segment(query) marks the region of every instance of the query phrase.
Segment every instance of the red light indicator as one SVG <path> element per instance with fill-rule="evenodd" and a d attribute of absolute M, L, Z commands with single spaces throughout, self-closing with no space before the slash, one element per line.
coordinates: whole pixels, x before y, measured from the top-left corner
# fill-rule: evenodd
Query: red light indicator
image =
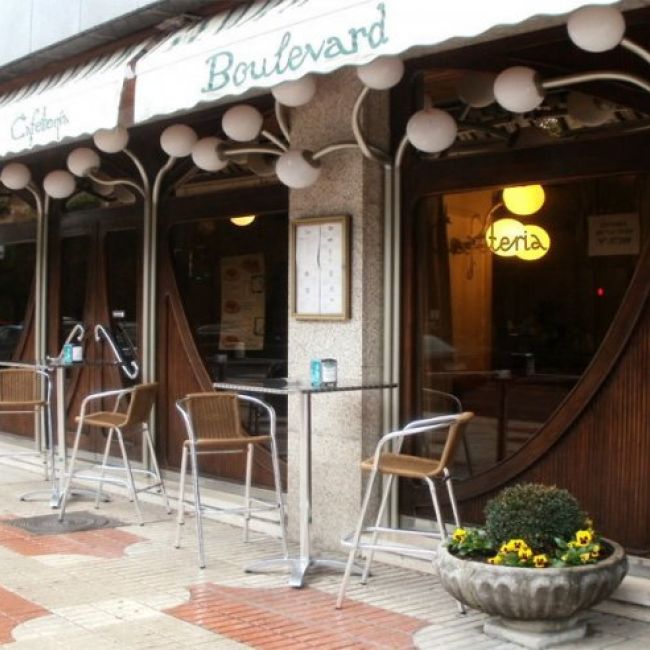
<path fill-rule="evenodd" d="M 604 297 L 605 295 L 605 289 L 602 287 L 598 287 L 596 290 L 596 295 L 599 297 Z"/>

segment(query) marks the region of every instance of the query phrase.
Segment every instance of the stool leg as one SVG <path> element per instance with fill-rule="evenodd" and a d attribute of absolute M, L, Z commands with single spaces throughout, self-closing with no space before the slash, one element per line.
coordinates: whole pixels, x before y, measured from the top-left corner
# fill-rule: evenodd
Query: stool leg
<path fill-rule="evenodd" d="M 192 467 L 193 479 L 194 500 L 196 512 L 196 525 L 199 560 L 199 567 L 204 569 L 206 565 L 205 558 L 205 553 L 203 535 L 202 513 L 200 497 L 199 481 L 198 460 L 196 450 L 193 445 L 190 449 L 190 454 Z"/>
<path fill-rule="evenodd" d="M 133 498 L 134 504 L 140 525 L 144 525 L 144 522 L 137 494 L 137 491 L 131 467 L 126 451 L 121 430 L 120 428 L 116 427 L 115 430 L 122 455 L 124 464 L 124 468 L 126 472 L 128 481 Z"/>
<path fill-rule="evenodd" d="M 373 468 L 369 478 L 368 483 L 364 497 L 359 518 L 355 532 L 353 537 L 352 546 L 349 553 L 345 571 L 341 584 L 336 604 L 336 609 L 340 609 L 342 604 L 354 561 L 357 553 L 366 512 L 368 507 L 373 485 L 377 474 L 377 469 Z"/>
<path fill-rule="evenodd" d="M 455 524 L 457 528 L 461 527 L 460 519 L 456 500 L 453 488 L 452 481 L 451 477 L 446 467 L 444 471 L 445 475 L 445 481 L 453 514 Z"/>
<path fill-rule="evenodd" d="M 187 469 L 188 451 L 187 444 L 183 444 L 182 452 L 181 469 L 180 478 L 178 504 L 177 523 L 177 529 L 175 543 L 176 548 L 180 548 L 182 528 L 184 524 L 184 496 L 186 475 Z"/>
<path fill-rule="evenodd" d="M 77 456 L 81 433 L 83 425 L 83 420 L 80 420 L 78 425 L 74 443 L 63 490 L 61 496 L 60 511 L 58 520 L 63 522 L 68 497 L 70 492 L 71 483 Z"/>
<path fill-rule="evenodd" d="M 249 525 L 251 514 L 251 500 L 250 496 L 254 449 L 252 444 L 248 444 L 246 454 L 246 471 L 245 486 L 244 505 L 245 509 L 243 515 L 243 542 L 249 542 Z"/>
<path fill-rule="evenodd" d="M 110 450 L 114 429 L 111 427 L 108 432 L 107 439 L 105 447 L 100 471 L 100 475 L 97 492 L 94 505 L 95 509 L 99 508 L 100 499 L 102 491 L 104 475 L 105 475 L 105 470 Z"/>
<path fill-rule="evenodd" d="M 283 501 L 282 497 L 281 478 L 279 466 L 279 462 L 275 437 L 271 437 L 271 449 L 272 461 L 276 499 L 278 505 L 280 526 L 281 541 L 283 553 L 285 558 L 288 557 L 288 549 L 286 535 L 285 514 Z"/>
<path fill-rule="evenodd" d="M 163 479 L 160 470 L 153 444 L 153 442 L 150 435 L 148 426 L 144 424 L 143 431 L 143 435 L 150 453 L 150 457 L 154 470 L 156 476 L 160 486 L 167 514 L 171 514 L 172 510 L 169 501 L 165 488 Z"/>
<path fill-rule="evenodd" d="M 395 475 L 389 475 L 387 482 L 386 489 L 382 497 L 382 498 L 374 527 L 378 527 L 381 523 L 383 516 L 391 491 Z M 369 576 L 371 566 L 374 556 L 374 549 L 369 548 L 361 580 L 361 584 L 366 584 Z M 373 531 L 371 541 L 372 545 L 376 544 L 378 536 L 377 531 Z"/>

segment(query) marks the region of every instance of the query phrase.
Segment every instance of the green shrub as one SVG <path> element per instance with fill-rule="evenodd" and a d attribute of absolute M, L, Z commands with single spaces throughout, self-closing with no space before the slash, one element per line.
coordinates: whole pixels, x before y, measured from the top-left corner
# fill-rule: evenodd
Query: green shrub
<path fill-rule="evenodd" d="M 487 503 L 484 513 L 486 517 L 485 530 L 496 548 L 509 540 L 522 539 L 538 552 L 549 551 L 555 547 L 557 538 L 570 540 L 578 530 L 587 526 L 587 519 L 577 500 L 566 490 L 540 484 L 517 484 L 505 489 Z"/>

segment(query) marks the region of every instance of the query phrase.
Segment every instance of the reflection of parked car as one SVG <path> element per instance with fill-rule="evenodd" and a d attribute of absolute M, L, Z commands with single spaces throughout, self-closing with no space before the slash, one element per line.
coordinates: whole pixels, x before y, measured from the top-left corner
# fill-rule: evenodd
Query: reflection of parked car
<path fill-rule="evenodd" d="M 7 324 L 3 325 L 0 325 L 0 360 L 5 361 L 11 360 L 22 332 L 22 325 L 16 324 Z"/>

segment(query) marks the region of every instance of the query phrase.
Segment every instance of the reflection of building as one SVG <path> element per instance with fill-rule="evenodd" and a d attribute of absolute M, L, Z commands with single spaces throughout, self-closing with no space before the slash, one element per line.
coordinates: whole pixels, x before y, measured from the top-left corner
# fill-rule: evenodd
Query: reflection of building
<path fill-rule="evenodd" d="M 648 275 L 647 118 L 650 96 L 641 85 L 592 80 L 578 100 L 566 84 L 549 85 L 544 103 L 517 114 L 474 94 L 490 76 L 523 59 L 548 80 L 570 73 L 619 68 L 647 79 L 648 66 L 625 46 L 595 57 L 577 49 L 566 36 L 566 16 L 527 19 L 530 8 L 484 20 L 474 38 L 454 24 L 451 12 L 434 21 L 413 18 L 400 2 L 327 3 L 337 20 L 324 21 L 317 2 L 287 3 L 280 24 L 291 39 L 281 52 L 295 56 L 294 71 L 276 46 L 266 51 L 250 44 L 252 37 L 273 44 L 276 14 L 261 7 L 255 20 L 234 2 L 181 3 L 190 11 L 234 10 L 207 23 L 192 21 L 178 33 L 149 29 L 150 10 L 140 10 L 142 31 L 91 52 L 80 36 L 72 59 L 61 43 L 51 46 L 52 65 L 42 71 L 35 62 L 4 60 L 1 114 L 41 91 L 10 94 L 45 76 L 70 102 L 78 91 L 88 104 L 82 128 L 72 133 L 72 113 L 50 112 L 36 120 L 31 144 L 5 144 L 3 163 L 25 161 L 38 184 L 78 146 L 94 147 L 88 134 L 119 121 L 130 129 L 129 149 L 142 160 L 151 181 L 168 162 L 158 138 L 175 121 L 190 125 L 200 137 L 227 138 L 220 120 L 240 94 L 262 114 L 262 133 L 255 143 L 233 141 L 204 153 L 213 171 L 199 171 L 188 157 L 178 157 L 161 178 L 155 242 L 149 240 L 140 192 L 129 184 L 106 186 L 107 178 L 140 179 L 126 154 L 102 153 L 99 173 L 79 179 L 74 197 L 51 202 L 49 250 L 48 351 L 56 351 L 67 325 L 137 323 L 138 354 L 149 359 L 161 384 L 157 441 L 168 466 L 177 467 L 183 430 L 173 411 L 173 400 L 187 392 L 208 389 L 216 376 L 278 374 L 287 364 L 291 375 L 307 376 L 310 358 L 337 357 L 341 377 L 381 371 L 400 379 L 399 406 L 370 393 L 320 398 L 315 408 L 314 520 L 318 540 L 333 547 L 353 520 L 360 493 L 358 464 L 381 428 L 437 408 L 425 391 L 450 389 L 478 414 L 474 444 L 478 470 L 458 487 L 466 518 L 478 518 L 484 500 L 503 483 L 526 479 L 547 481 L 572 488 L 601 523 L 603 530 L 640 552 L 650 551 L 647 423 Z M 351 318 L 343 321 L 300 321 L 290 316 L 289 218 L 351 215 L 350 272 Z M 517 216 L 518 222 L 545 228 L 552 242 L 547 255 L 537 260 L 493 256 L 484 243 L 486 219 L 508 216 L 498 205 L 503 186 L 541 182 L 547 201 L 534 217 Z M 241 349 L 224 319 L 220 263 L 226 257 L 263 255 L 265 276 L 263 349 Z M 361 130 L 373 150 L 396 151 L 411 115 L 428 102 L 454 116 L 459 134 L 441 154 L 404 149 L 399 189 L 383 168 L 350 145 Z M 35 222 L 0 223 L 0 244 L 20 256 L 23 271 L 0 258 L 0 273 L 7 278 L 23 278 L 21 313 L 0 312 L 0 321 L 25 325 L 15 356 L 30 359 L 34 334 L 34 304 L 24 279 L 34 260 Z M 593 254 L 592 216 L 636 215 L 638 247 Z M 362 86 L 352 65 L 368 63 L 377 54 L 401 54 L 406 62 L 406 76 L 393 90 L 372 90 L 358 103 Z M 318 71 L 316 97 L 306 104 L 277 110 L 267 88 Z M 275 148 L 286 130 L 293 148 L 313 153 L 292 161 L 311 178 L 274 177 Z M 296 405 L 276 404 L 287 416 L 289 498 L 295 493 Z M 625 12 L 630 40 L 650 44 L 650 12 L 646 9 Z M 79 390 L 122 382 L 117 370 L 101 373 L 89 368 L 80 371 Z M 401 514 L 422 516 L 418 495 L 406 484 L 401 493 Z M 242 474 L 229 458 L 204 469 L 225 478 Z M 333 33 L 361 25 L 356 51 Z M 193 64 L 205 47 L 214 51 L 206 79 Z M 231 60 L 219 49 L 223 32 L 238 47 Z M 72 71 L 102 55 L 108 57 L 81 77 Z M 255 469 L 259 485 L 270 480 L 266 460 Z M 291 29 L 293 12 L 305 18 L 300 36 Z M 246 227 L 231 223 L 230 217 L 257 215 Z M 106 353 L 87 340 L 88 356 Z M 343 505 L 333 486 L 352 497 Z M 600 238 L 624 236 L 613 227 Z M 276 76 L 253 79 L 262 69 Z M 567 12 L 582 3 L 566 1 Z"/>

